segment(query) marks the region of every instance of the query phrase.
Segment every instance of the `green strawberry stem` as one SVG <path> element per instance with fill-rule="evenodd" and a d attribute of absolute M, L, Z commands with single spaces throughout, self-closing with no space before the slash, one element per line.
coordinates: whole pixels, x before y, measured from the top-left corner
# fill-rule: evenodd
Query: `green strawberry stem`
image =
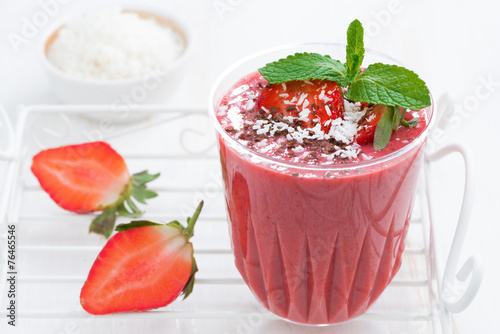
<path fill-rule="evenodd" d="M 187 219 L 188 223 L 187 227 L 183 230 L 183 234 L 187 237 L 188 241 L 192 236 L 194 231 L 194 227 L 197 220 L 204 204 L 204 201 L 201 201 L 195 211 L 192 217 Z"/>
<path fill-rule="evenodd" d="M 189 278 L 187 282 L 182 291 L 182 292 L 184 295 L 183 300 L 185 299 L 192 293 L 195 281 L 195 275 L 198 270 L 198 269 L 195 258 L 193 256 L 192 259 L 192 264 L 191 273 Z"/>
<path fill-rule="evenodd" d="M 160 174 L 149 174 L 148 171 L 142 171 L 131 176 L 128 184 L 117 201 L 108 207 L 98 216 L 93 220 L 88 231 L 103 235 L 106 239 L 110 237 L 114 228 L 116 219 L 118 215 L 131 218 L 139 218 L 144 212 L 140 210 L 134 202 L 133 199 L 142 204 L 146 204 L 146 200 L 158 196 L 158 194 L 152 191 L 147 189 L 146 184 L 158 178 Z"/>
<path fill-rule="evenodd" d="M 199 204 L 191 218 L 188 217 L 187 220 L 188 226 L 182 230 L 188 241 L 192 236 L 194 231 L 194 227 L 197 220 L 204 205 L 203 199 Z M 189 278 L 187 282 L 182 291 L 183 295 L 185 300 L 191 293 L 193 289 L 195 281 L 195 275 L 198 269 L 195 258 L 192 256 L 192 264 L 191 273 Z"/>
<path fill-rule="evenodd" d="M 89 232 L 92 232 L 103 235 L 107 239 L 110 237 L 114 227 L 117 215 L 116 205 L 112 205 L 105 209 L 102 213 L 92 220 L 89 228 Z"/>

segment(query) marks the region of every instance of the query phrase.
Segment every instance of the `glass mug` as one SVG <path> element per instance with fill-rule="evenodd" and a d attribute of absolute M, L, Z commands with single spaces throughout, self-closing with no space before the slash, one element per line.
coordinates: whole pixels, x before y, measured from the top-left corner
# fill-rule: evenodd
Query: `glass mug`
<path fill-rule="evenodd" d="M 259 301 L 270 311 L 280 317 L 296 323 L 323 325 L 343 322 L 363 314 L 379 296 L 395 275 L 400 267 L 420 170 L 423 164 L 424 149 L 429 126 L 433 117 L 433 105 L 427 108 L 427 128 L 408 145 L 387 155 L 364 162 L 346 163 L 339 165 L 314 165 L 288 162 L 258 153 L 238 142 L 226 133 L 215 116 L 221 99 L 232 86 L 242 78 L 268 63 L 298 52 L 314 52 L 341 60 L 345 59 L 345 44 L 303 44 L 276 48 L 248 57 L 237 63 L 224 72 L 215 84 L 210 96 L 209 113 L 217 132 L 224 183 L 227 214 L 236 266 L 246 283 Z M 365 55 L 365 64 L 375 63 L 398 64 L 394 59 L 368 50 Z"/>

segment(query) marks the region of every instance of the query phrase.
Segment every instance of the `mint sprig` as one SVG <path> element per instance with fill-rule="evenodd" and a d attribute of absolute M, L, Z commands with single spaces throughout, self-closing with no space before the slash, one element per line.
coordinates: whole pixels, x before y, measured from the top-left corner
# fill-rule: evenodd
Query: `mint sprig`
<path fill-rule="evenodd" d="M 341 87 L 347 87 L 345 94 L 348 99 L 357 102 L 365 102 L 373 104 L 381 104 L 391 107 L 400 107 L 415 110 L 421 109 L 431 105 L 429 90 L 424 82 L 412 71 L 400 66 L 379 63 L 371 64 L 362 72 L 361 67 L 364 57 L 363 27 L 359 20 L 354 20 L 349 26 L 347 32 L 346 63 L 333 59 L 329 56 L 316 53 L 298 53 L 268 64 L 258 70 L 262 76 L 272 84 L 296 80 L 328 80 L 337 82 Z M 383 133 L 383 147 L 373 144 L 377 147 L 383 148 L 387 143 L 387 130 L 390 138 L 391 133 L 397 129 L 394 124 L 410 127 L 415 126 L 418 120 L 405 121 L 402 115 L 394 112 L 395 108 L 388 108 L 390 114 L 382 118 L 377 126 L 376 132 Z M 394 117 L 399 117 L 395 121 Z"/>

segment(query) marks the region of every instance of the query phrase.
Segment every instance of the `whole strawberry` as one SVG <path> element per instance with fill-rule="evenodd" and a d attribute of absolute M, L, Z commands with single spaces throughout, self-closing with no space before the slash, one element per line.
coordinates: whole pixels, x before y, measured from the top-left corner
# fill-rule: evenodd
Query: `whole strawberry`
<path fill-rule="evenodd" d="M 135 218 L 140 217 L 143 212 L 139 210 L 132 198 L 145 205 L 145 200 L 158 196 L 155 192 L 148 190 L 145 184 L 157 178 L 159 174 L 152 175 L 145 171 L 130 176 L 124 160 L 110 145 L 104 142 L 93 142 L 76 145 L 72 145 L 43 150 L 33 157 L 31 169 L 43 189 L 61 208 L 78 213 L 103 212 L 93 220 L 89 231 L 104 235 L 107 239 L 112 233 L 117 215 Z"/>
<path fill-rule="evenodd" d="M 177 220 L 166 224 L 160 224 L 148 221 L 134 221 L 128 224 L 117 225 L 116 230 L 120 232 L 110 238 L 94 262 L 80 295 L 81 306 L 88 312 L 96 315 L 130 311 L 144 311 L 165 306 L 172 302 L 182 293 L 185 299 L 191 293 L 194 283 L 194 276 L 197 271 L 197 267 L 193 254 L 193 245 L 189 241 L 193 234 L 194 227 L 203 206 L 202 201 L 197 208 L 192 218 L 187 219 L 187 227 L 182 226 Z"/>

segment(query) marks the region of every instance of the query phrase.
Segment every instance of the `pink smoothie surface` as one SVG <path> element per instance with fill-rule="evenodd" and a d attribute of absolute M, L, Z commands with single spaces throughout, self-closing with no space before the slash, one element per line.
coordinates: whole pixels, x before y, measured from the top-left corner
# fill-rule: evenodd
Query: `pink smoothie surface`
<path fill-rule="evenodd" d="M 410 149 L 385 162 L 375 163 L 376 159 L 397 151 L 412 142 L 427 126 L 426 110 L 417 111 L 419 122 L 415 128 L 401 128 L 392 135 L 389 145 L 382 150 L 375 151 L 372 144 L 360 145 L 357 157 L 343 158 L 319 154 L 315 160 L 307 159 L 308 146 L 297 154 L 291 154 L 269 136 L 260 145 L 248 135 L 241 136 L 244 123 L 251 130 L 252 100 L 257 99 L 265 80 L 255 73 L 243 79 L 227 92 L 216 111 L 218 121 L 231 137 L 219 136 L 220 155 L 225 185 L 225 194 L 236 266 L 247 284 L 263 305 L 275 314 L 291 321 L 308 324 L 329 324 L 342 322 L 362 314 L 379 296 L 397 272 L 400 266 L 420 169 L 423 159 L 424 141 L 420 141 Z M 262 154 L 272 159 L 261 159 Z"/>

